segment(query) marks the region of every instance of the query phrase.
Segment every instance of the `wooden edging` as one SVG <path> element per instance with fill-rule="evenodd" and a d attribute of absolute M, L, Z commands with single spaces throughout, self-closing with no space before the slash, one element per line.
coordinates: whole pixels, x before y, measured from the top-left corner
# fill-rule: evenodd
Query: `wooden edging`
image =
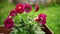
<path fill-rule="evenodd" d="M 46 25 L 46 24 L 41 26 L 44 28 L 40 28 L 46 33 L 44 34 L 54 34 L 50 28 Z"/>

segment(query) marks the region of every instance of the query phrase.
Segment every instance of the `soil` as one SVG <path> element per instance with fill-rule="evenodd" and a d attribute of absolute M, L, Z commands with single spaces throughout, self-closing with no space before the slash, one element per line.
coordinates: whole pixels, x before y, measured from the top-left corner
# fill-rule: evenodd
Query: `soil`
<path fill-rule="evenodd" d="M 0 34 L 9 34 L 12 30 L 12 28 L 8 29 L 4 26 L 0 26 Z"/>

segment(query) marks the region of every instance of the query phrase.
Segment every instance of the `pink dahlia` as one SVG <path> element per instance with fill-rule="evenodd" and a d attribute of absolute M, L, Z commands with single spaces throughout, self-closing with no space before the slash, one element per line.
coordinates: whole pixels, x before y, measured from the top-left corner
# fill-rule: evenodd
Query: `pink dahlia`
<path fill-rule="evenodd" d="M 11 18 L 7 18 L 4 22 L 5 27 L 8 28 L 12 28 L 14 25 L 14 23 L 12 19 Z"/>
<path fill-rule="evenodd" d="M 44 14 L 39 14 L 37 19 L 34 21 L 36 21 L 42 24 L 42 25 L 45 24 L 46 24 L 46 15 Z"/>
<path fill-rule="evenodd" d="M 14 17 L 14 16 L 18 15 L 17 14 L 16 10 L 11 10 L 10 14 L 8 15 Z"/>
<path fill-rule="evenodd" d="M 25 5 L 23 4 L 17 4 L 15 10 L 16 8 L 17 13 L 23 13 L 24 11 Z"/>
<path fill-rule="evenodd" d="M 39 9 L 39 5 L 37 4 L 36 4 L 35 9 L 36 13 Z"/>
<path fill-rule="evenodd" d="M 32 9 L 31 5 L 27 4 L 25 4 L 25 12 L 27 12 L 27 13 L 31 11 Z"/>

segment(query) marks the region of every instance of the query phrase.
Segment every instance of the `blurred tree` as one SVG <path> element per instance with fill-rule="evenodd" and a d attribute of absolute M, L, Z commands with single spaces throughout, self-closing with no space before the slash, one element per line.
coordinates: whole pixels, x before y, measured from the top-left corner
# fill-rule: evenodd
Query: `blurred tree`
<path fill-rule="evenodd" d="M 56 0 L 51 0 L 53 5 L 54 4 L 56 3 Z"/>
<path fill-rule="evenodd" d="M 51 4 L 51 0 L 45 0 L 45 6 L 47 6 Z"/>
<path fill-rule="evenodd" d="M 8 3 L 13 3 L 13 0 L 8 0 Z"/>
<path fill-rule="evenodd" d="M 60 4 L 60 0 L 56 0 L 56 3 L 59 4 Z"/>
<path fill-rule="evenodd" d="M 29 5 L 30 3 L 33 7 L 35 4 L 35 0 L 29 0 Z"/>
<path fill-rule="evenodd" d="M 4 0 L 0 0 L 0 3 L 6 3 L 8 1 L 6 0 L 2 1 Z"/>
<path fill-rule="evenodd" d="M 22 1 L 24 4 L 28 4 L 30 2 L 28 0 L 24 0 Z"/>
<path fill-rule="evenodd" d="M 8 3 L 15 3 L 13 4 L 23 3 L 23 0 L 8 0 Z"/>
<path fill-rule="evenodd" d="M 2 3 L 2 0 L 0 0 L 0 3 Z"/>
<path fill-rule="evenodd" d="M 4 5 L 7 4 L 7 0 L 2 1 L 4 0 L 0 0 L 0 9 L 3 8 Z"/>

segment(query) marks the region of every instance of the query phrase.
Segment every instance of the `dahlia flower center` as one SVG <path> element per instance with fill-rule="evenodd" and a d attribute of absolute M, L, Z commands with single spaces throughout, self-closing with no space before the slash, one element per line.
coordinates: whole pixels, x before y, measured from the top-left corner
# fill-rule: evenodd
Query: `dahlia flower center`
<path fill-rule="evenodd" d="M 43 19 L 41 16 L 41 19 L 40 17 L 42 23 Z"/>
<path fill-rule="evenodd" d="M 28 8 L 25 9 L 28 10 Z"/>
<path fill-rule="evenodd" d="M 18 8 L 21 9 L 21 6 Z"/>
<path fill-rule="evenodd" d="M 7 23 L 10 24 L 10 22 Z"/>

